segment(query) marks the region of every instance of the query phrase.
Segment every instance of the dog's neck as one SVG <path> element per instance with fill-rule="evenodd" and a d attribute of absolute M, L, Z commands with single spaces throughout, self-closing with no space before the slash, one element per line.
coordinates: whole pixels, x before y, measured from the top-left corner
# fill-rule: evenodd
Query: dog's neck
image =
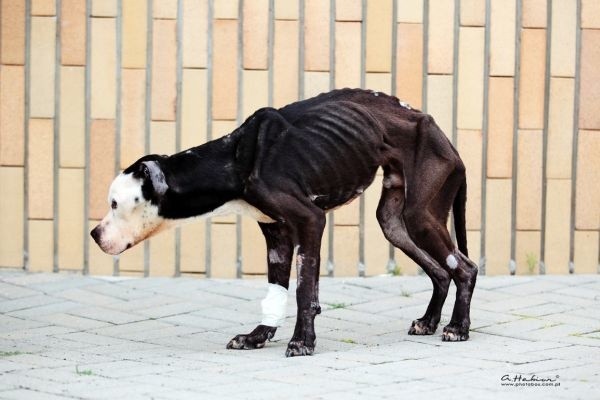
<path fill-rule="evenodd" d="M 243 171 L 240 171 L 236 156 L 236 152 L 239 136 L 237 132 L 165 158 L 161 163 L 162 170 L 169 188 L 160 204 L 161 213 L 165 218 L 174 219 L 189 218 L 209 213 L 228 202 L 240 198 L 244 193 Z"/>

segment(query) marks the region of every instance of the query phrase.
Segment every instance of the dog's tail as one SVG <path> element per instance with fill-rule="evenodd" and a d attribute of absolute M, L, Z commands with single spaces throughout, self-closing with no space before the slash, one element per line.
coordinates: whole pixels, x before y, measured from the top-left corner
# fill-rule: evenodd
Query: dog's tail
<path fill-rule="evenodd" d="M 467 193 L 467 185 L 465 176 L 462 181 L 454 200 L 453 205 L 454 224 L 457 243 L 459 249 L 464 255 L 468 257 L 465 210 Z"/>

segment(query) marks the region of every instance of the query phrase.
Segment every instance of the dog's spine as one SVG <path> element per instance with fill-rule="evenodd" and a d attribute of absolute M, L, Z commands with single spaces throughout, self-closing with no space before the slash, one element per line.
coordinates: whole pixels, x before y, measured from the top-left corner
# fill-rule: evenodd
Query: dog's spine
<path fill-rule="evenodd" d="M 453 203 L 453 209 L 454 221 L 457 244 L 459 249 L 464 255 L 468 257 L 466 225 L 465 214 L 466 201 L 467 187 L 466 178 L 463 177 L 463 180 L 459 188 Z"/>

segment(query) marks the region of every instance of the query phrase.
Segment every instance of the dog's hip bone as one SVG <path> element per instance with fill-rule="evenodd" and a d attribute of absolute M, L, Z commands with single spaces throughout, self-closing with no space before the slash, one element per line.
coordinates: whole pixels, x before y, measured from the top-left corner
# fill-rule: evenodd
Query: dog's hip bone
<path fill-rule="evenodd" d="M 260 324 L 273 327 L 277 327 L 281 326 L 285 318 L 286 308 L 288 296 L 288 290 L 281 286 L 276 284 L 269 284 L 267 296 L 261 302 L 263 318 Z"/>

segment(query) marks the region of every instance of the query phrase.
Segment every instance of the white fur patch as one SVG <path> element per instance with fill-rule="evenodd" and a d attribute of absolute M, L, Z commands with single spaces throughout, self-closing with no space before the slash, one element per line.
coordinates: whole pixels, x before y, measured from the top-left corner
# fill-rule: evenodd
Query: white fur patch
<path fill-rule="evenodd" d="M 302 270 L 304 262 L 304 258 L 303 254 L 297 254 L 296 259 L 297 279 L 297 285 L 299 288 L 302 284 Z"/>
<path fill-rule="evenodd" d="M 130 200 L 131 198 L 143 196 L 141 190 L 142 184 L 141 180 L 134 178 L 132 174 L 125 174 L 121 173 L 114 179 L 111 185 L 109 190 L 109 194 L 108 203 L 110 204 L 111 200 L 114 199 L 120 203 L 124 201 Z"/>
<path fill-rule="evenodd" d="M 282 256 L 280 256 L 278 252 L 276 250 L 272 249 L 270 251 L 269 249 L 268 258 L 270 263 L 275 263 L 273 264 L 279 263 L 283 263 L 284 260 Z"/>
<path fill-rule="evenodd" d="M 245 215 L 250 217 L 254 219 L 259 222 L 266 223 L 274 223 L 275 221 L 250 204 L 243 200 L 237 199 L 238 200 L 233 200 L 226 203 L 209 213 L 198 216 L 203 218 L 233 214 Z"/>
<path fill-rule="evenodd" d="M 454 255 L 450 254 L 446 259 L 446 263 L 448 267 L 452 269 L 456 269 L 458 266 L 458 262 Z"/>
<path fill-rule="evenodd" d="M 142 183 L 140 179 L 136 179 L 130 174 L 119 174 L 112 183 L 109 191 L 108 204 L 115 202 L 115 208 L 110 210 L 100 223 L 101 233 L 99 244 L 103 251 L 113 255 L 118 254 L 139 242 L 161 231 L 164 219 L 158 215 L 158 207 L 148 202 L 144 202 L 141 189 Z"/>
<path fill-rule="evenodd" d="M 269 284 L 267 296 L 262 300 L 261 304 L 263 317 L 260 325 L 264 325 L 272 327 L 280 327 L 285 319 L 288 294 L 288 290 L 278 284 Z"/>

